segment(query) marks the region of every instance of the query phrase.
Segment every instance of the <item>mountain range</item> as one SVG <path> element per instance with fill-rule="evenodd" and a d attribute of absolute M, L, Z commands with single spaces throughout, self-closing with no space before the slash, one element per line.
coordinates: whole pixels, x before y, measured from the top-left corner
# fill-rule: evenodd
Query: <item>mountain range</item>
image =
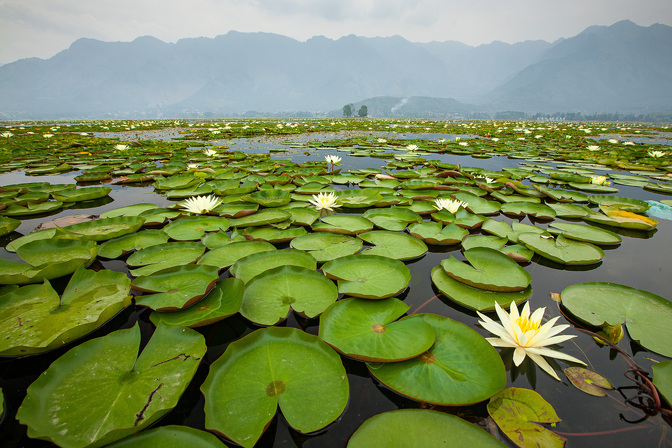
<path fill-rule="evenodd" d="M 302 42 L 277 34 L 231 32 L 214 38 L 193 38 L 167 43 L 146 35 L 131 42 L 106 42 L 84 38 L 49 59 L 28 58 L 0 66 L 0 119 L 56 119 L 255 116 L 270 114 L 326 116 L 340 115 L 343 105 L 351 103 L 367 104 L 370 116 L 429 116 L 434 118 L 513 111 L 532 113 L 576 112 L 671 113 L 672 105 L 672 26 L 655 24 L 645 28 L 627 20 L 608 26 L 591 26 L 576 36 L 554 42 L 531 41 L 509 44 L 497 41 L 475 47 L 454 41 L 414 43 L 398 36 L 368 38 L 351 35 L 334 40 L 319 36 Z"/>

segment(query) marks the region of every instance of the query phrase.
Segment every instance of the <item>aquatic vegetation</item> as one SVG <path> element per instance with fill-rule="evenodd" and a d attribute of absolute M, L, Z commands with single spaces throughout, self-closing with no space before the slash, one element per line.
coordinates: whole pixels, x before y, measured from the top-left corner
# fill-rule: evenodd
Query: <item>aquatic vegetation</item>
<path fill-rule="evenodd" d="M 310 203 L 313 204 L 318 211 L 325 210 L 333 211 L 333 209 L 342 206 L 337 203 L 336 195 L 332 192 L 326 193 L 322 192 L 316 195 L 312 195 L 313 199 L 309 200 Z"/>
<path fill-rule="evenodd" d="M 469 205 L 465 202 L 453 199 L 438 198 L 434 201 L 435 203 L 434 208 L 438 210 L 438 211 L 445 210 L 453 214 L 457 213 L 457 212 L 461 207 L 463 208 Z"/>
<path fill-rule="evenodd" d="M 212 195 L 208 196 L 199 196 L 190 198 L 184 201 L 181 206 L 182 208 L 191 213 L 200 214 L 206 214 L 210 212 L 222 203 L 222 199 Z"/>

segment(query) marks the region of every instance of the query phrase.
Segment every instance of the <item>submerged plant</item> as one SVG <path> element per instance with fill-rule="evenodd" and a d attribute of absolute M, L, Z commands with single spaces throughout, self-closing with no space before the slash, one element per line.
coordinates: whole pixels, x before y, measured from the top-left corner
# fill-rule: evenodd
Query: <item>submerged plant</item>
<path fill-rule="evenodd" d="M 434 206 L 438 211 L 445 210 L 449 211 L 450 213 L 454 214 L 458 211 L 460 207 L 466 207 L 469 203 L 461 201 L 455 199 L 437 198 Z"/>
<path fill-rule="evenodd" d="M 494 321 L 477 310 L 479 317 L 484 320 L 478 322 L 486 329 L 499 337 L 497 338 L 485 338 L 495 347 L 515 348 L 513 359 L 515 365 L 519 366 L 527 355 L 546 372 L 560 382 L 560 379 L 552 368 L 544 358 L 544 356 L 570 361 L 584 365 L 586 364 L 572 356 L 547 348 L 548 346 L 560 343 L 577 336 L 574 335 L 557 335 L 570 325 L 560 325 L 553 327 L 559 316 L 553 318 L 543 325 L 540 323 L 546 308 L 538 308 L 531 316 L 529 302 L 526 303 L 521 314 L 519 314 L 516 304 L 512 301 L 509 314 L 495 302 L 495 308 L 501 324 Z"/>
<path fill-rule="evenodd" d="M 222 199 L 217 197 L 214 194 L 209 196 L 202 196 L 192 197 L 184 201 L 181 207 L 188 211 L 192 213 L 201 214 L 207 214 L 222 203 Z"/>

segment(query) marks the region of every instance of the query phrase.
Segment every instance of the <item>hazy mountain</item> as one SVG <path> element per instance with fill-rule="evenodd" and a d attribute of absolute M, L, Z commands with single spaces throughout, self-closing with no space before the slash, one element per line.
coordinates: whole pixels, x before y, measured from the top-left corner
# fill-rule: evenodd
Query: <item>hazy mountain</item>
<path fill-rule="evenodd" d="M 142 37 L 130 42 L 104 42 L 83 38 L 50 59 L 26 59 L 0 66 L 0 117 L 18 119 L 235 115 L 257 110 L 266 113 L 309 111 L 326 113 L 367 98 L 370 116 L 394 115 L 403 109 L 405 115 L 441 117 L 451 114 L 512 109 L 526 111 L 611 111 L 668 110 L 672 75 L 672 27 L 657 25 L 644 28 L 629 22 L 620 22 L 609 27 L 591 27 L 574 37 L 553 43 L 535 40 L 512 44 L 497 42 L 475 47 L 456 42 L 412 43 L 398 36 L 383 38 L 364 38 L 351 35 L 335 40 L 317 36 L 303 42 L 275 34 L 230 32 L 214 38 L 183 39 L 170 44 L 151 37 Z"/>

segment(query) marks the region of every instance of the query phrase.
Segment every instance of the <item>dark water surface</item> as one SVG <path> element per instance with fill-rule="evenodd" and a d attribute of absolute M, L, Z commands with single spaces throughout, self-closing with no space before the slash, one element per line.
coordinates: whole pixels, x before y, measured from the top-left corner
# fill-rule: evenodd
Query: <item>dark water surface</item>
<path fill-rule="evenodd" d="M 560 371 L 568 365 L 551 361 L 563 382 L 556 381 L 527 360 L 519 368 L 513 367 L 511 351 L 503 351 L 502 355 L 508 371 L 508 385 L 536 390 L 553 406 L 562 420 L 553 430 L 568 437 L 567 447 L 643 447 L 672 446 L 672 428 L 657 415 L 635 425 L 627 422 L 641 418 L 642 412 L 626 404 L 617 391 L 610 391 L 607 397 L 592 397 L 574 388 Z M 655 218 L 661 221 L 656 230 L 649 232 L 609 229 L 623 235 L 623 242 L 617 246 L 604 247 L 605 257 L 598 263 L 586 266 L 565 266 L 537 257 L 522 266 L 531 274 L 533 291 L 530 301 L 532 309 L 546 307 L 545 319 L 560 315 L 559 307 L 549 296 L 573 284 L 595 281 L 617 283 L 648 291 L 669 299 L 672 276 L 672 222 Z M 344 447 L 351 434 L 369 417 L 393 409 L 428 407 L 390 391 L 370 376 L 363 362 L 342 358 L 347 370 L 350 384 L 350 400 L 345 412 L 336 422 L 317 434 L 303 435 L 290 428 L 279 412 L 257 445 L 267 447 Z M 75 344 L 71 344 L 53 352 L 19 359 L 0 359 L 0 385 L 5 395 L 5 417 L 0 427 L 0 445 L 4 447 L 31 447 L 52 446 L 48 443 L 27 438 L 26 428 L 13 419 L 28 387 L 51 363 Z M 156 425 L 178 424 L 204 429 L 204 399 L 199 389 L 208 374 L 209 365 L 223 353 L 229 343 L 258 328 L 237 315 L 218 323 L 197 329 L 207 339 L 208 351 L 195 377 L 176 408 L 159 421 Z M 465 260 L 458 246 L 430 246 L 430 251 L 419 259 L 406 263 L 413 273 L 408 289 L 399 297 L 411 306 L 409 313 L 426 312 L 454 318 L 489 337 L 489 333 L 478 326 L 476 313 L 454 304 L 435 289 L 430 278 L 430 270 L 450 255 Z M 142 202 L 152 202 L 164 207 L 173 201 L 156 194 L 152 186 L 132 187 L 113 185 L 108 203 L 94 201 L 89 208 L 64 210 L 57 214 L 24 220 L 16 232 L 0 239 L 0 247 L 22 234 L 27 234 L 42 222 L 74 214 L 99 214 L 111 209 Z M 576 338 L 562 344 L 563 351 L 585 361 L 589 368 L 603 374 L 616 387 L 634 385 L 623 374 L 630 366 L 610 348 L 597 345 L 590 336 L 570 327 L 565 333 L 576 334 Z M 290 153 L 273 153 L 272 159 L 323 160 L 326 155 L 343 156 L 342 171 L 361 168 L 382 168 L 387 160 L 365 157 L 360 158 L 332 150 L 310 150 L 296 149 Z M 139 321 L 145 342 L 153 332 L 148 309 L 132 305 L 87 338 L 98 337 L 121 328 L 129 328 Z M 523 162 L 502 156 L 489 159 L 431 154 L 427 158 L 444 162 L 496 170 Z M 650 372 L 653 363 L 667 359 L 638 346 L 626 335 L 620 345 L 641 367 Z M 29 177 L 20 172 L 0 175 L 0 185 L 47 180 L 52 183 L 75 183 L 74 178 L 79 172 L 53 176 Z M 439 408 L 490 429 L 485 403 L 459 408 Z M 286 147 L 281 141 L 256 138 L 230 142 L 230 149 L 251 152 L 265 152 L 272 148 Z M 616 195 L 649 200 L 668 199 L 672 197 L 634 187 L 615 185 L 620 189 Z M 292 314 L 283 325 L 300 328 L 317 335 L 319 319 L 306 320 Z M 123 260 L 95 261 L 107 269 L 128 272 Z M 454 135 L 431 134 L 431 139 L 454 139 Z M 548 222 L 532 222 L 527 217 L 520 222 L 545 227 Z M 15 255 L 0 248 L 3 258 L 16 260 Z M 63 288 L 68 279 L 53 281 L 55 287 Z M 500 214 L 496 219 L 511 223 L 512 219 Z M 514 446 L 494 428 L 504 444 Z M 387 137 L 387 133 L 374 133 L 374 136 Z M 569 323 L 564 316 L 557 324 Z M 338 138 L 332 134 L 318 138 Z M 408 138 L 423 138 L 415 133 Z"/>

